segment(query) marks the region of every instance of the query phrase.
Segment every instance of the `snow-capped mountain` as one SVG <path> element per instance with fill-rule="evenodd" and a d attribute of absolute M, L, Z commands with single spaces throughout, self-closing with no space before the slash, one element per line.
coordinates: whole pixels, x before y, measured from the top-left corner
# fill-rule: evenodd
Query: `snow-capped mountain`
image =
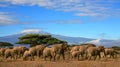
<path fill-rule="evenodd" d="M 88 43 L 92 43 L 96 45 L 103 45 L 107 47 L 117 45 L 115 46 L 119 46 L 120 44 L 120 40 L 117 41 L 111 40 L 98 39 L 94 39 L 79 37 L 72 37 L 60 35 L 52 34 L 41 30 L 31 29 L 27 29 L 29 30 L 24 30 L 21 32 L 17 34 L 7 36 L 1 37 L 0 36 L 0 41 L 9 42 L 15 45 L 16 46 L 20 44 L 16 44 L 14 43 L 18 42 L 18 38 L 24 35 L 29 34 L 34 34 L 32 33 L 41 34 L 47 34 L 52 35 L 52 37 L 58 38 L 58 39 L 66 41 L 70 44 L 75 44 Z"/>
<path fill-rule="evenodd" d="M 101 45 L 107 47 L 116 46 L 120 46 L 120 40 L 108 40 L 100 39 L 97 39 L 89 41 L 86 43 L 92 43 L 97 45 Z"/>

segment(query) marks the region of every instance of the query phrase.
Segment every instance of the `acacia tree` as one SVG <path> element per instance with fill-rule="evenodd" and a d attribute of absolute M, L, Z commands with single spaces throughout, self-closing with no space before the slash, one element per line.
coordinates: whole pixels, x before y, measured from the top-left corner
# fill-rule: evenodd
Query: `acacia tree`
<path fill-rule="evenodd" d="M 0 47 L 12 47 L 13 45 L 11 43 L 7 42 L 0 42 Z"/>
<path fill-rule="evenodd" d="M 42 43 L 45 44 L 49 45 L 53 44 L 66 43 L 68 43 L 66 41 L 58 40 L 57 38 L 49 37 L 44 39 L 43 38 Z"/>
<path fill-rule="evenodd" d="M 66 42 L 52 37 L 50 36 L 52 35 L 48 35 L 34 34 L 29 34 L 19 37 L 19 42 L 16 43 L 19 44 L 29 44 L 30 46 L 31 47 L 42 44 L 46 44 L 49 45 L 59 43 L 64 43 Z"/>

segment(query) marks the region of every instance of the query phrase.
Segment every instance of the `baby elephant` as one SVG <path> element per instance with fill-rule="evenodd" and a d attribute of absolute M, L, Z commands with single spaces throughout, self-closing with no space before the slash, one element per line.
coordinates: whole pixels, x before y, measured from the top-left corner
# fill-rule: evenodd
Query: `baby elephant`
<path fill-rule="evenodd" d="M 72 51 L 71 54 L 71 59 L 72 59 L 76 57 L 77 57 L 78 61 L 79 59 L 79 58 L 82 53 L 81 51 Z"/>
<path fill-rule="evenodd" d="M 24 52 L 23 59 L 24 61 L 29 60 L 33 60 L 31 59 L 31 55 L 30 50 L 29 52 L 28 50 Z"/>

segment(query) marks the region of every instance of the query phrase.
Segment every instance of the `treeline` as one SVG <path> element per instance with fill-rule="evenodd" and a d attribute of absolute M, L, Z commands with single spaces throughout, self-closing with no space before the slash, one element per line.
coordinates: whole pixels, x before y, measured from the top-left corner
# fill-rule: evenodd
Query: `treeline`
<path fill-rule="evenodd" d="M 8 42 L 0 42 L 0 47 L 12 47 L 14 45 Z"/>

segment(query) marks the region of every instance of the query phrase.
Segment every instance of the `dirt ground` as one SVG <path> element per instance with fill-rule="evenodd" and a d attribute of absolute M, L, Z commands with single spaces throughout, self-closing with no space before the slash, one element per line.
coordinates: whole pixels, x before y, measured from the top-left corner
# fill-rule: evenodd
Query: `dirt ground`
<path fill-rule="evenodd" d="M 20 61 L 1 61 L 0 63 L 0 67 L 120 67 L 120 61 L 58 61 L 54 62 L 46 61 L 24 61 L 20 60 L 22 61 L 18 60 Z"/>

